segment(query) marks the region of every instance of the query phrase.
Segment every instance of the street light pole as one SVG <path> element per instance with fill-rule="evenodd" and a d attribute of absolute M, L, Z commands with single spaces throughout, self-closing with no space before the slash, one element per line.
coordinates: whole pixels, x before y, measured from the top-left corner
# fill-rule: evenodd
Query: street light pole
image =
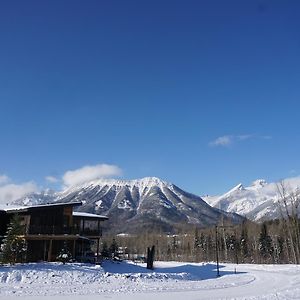
<path fill-rule="evenodd" d="M 217 272 L 217 277 L 220 277 L 219 264 L 219 249 L 218 232 L 218 227 L 221 228 L 232 228 L 234 229 L 235 239 L 236 241 L 236 228 L 235 230 L 234 226 L 228 225 L 219 225 L 221 226 L 216 225 L 215 228 L 215 235 L 216 241 L 215 239 L 216 249 L 216 254 Z M 235 242 L 235 254 L 236 264 L 238 264 L 238 259 L 237 246 Z M 236 267 L 235 269 L 235 274 L 236 272 Z M 226 245 L 225 246 L 226 248 Z"/>
<path fill-rule="evenodd" d="M 218 247 L 219 249 L 218 244 L 218 227 L 216 224 L 215 229 L 215 233 L 216 241 L 215 239 L 216 249 L 216 255 L 217 271 L 217 277 L 220 277 L 219 266 L 219 258 Z"/>

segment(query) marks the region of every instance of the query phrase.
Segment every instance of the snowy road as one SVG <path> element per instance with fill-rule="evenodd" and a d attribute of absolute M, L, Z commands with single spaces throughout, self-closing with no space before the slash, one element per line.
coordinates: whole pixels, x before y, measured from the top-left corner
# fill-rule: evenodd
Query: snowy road
<path fill-rule="evenodd" d="M 58 299 L 69 300 L 92 299 L 119 299 L 125 300 L 140 299 L 168 299 L 177 300 L 185 298 L 190 300 L 231 299 L 300 299 L 300 266 L 292 265 L 239 265 L 227 264 L 221 265 L 221 277 L 216 278 L 215 264 L 199 264 L 172 262 L 156 262 L 155 270 L 150 272 L 142 265 L 136 265 L 129 263 L 116 263 L 104 262 L 103 267 L 79 264 L 72 264 L 64 265 L 51 263 L 21 265 L 12 267 L 0 267 L 0 299 L 8 299 L 12 300 L 19 299 L 32 300 L 36 299 L 51 300 Z"/>

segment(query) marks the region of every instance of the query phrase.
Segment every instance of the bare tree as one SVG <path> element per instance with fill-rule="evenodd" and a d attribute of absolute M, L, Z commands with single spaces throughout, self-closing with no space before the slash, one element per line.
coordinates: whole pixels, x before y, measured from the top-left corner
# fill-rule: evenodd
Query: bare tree
<path fill-rule="evenodd" d="M 298 192 L 289 191 L 287 186 L 284 181 L 280 181 L 277 185 L 278 198 L 279 210 L 280 211 L 283 228 L 287 233 L 288 240 L 285 242 L 289 245 L 291 250 L 291 254 L 293 258 L 293 262 L 297 264 L 299 263 L 299 225 L 297 209 L 299 205 L 299 201 L 300 197 Z"/>

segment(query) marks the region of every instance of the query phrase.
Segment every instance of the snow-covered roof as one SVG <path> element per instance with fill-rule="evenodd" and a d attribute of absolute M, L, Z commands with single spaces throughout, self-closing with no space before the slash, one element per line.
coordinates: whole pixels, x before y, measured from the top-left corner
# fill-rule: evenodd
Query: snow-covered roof
<path fill-rule="evenodd" d="M 5 212 L 11 211 L 22 210 L 27 208 L 26 206 L 14 205 L 7 205 L 1 204 L 0 207 L 0 211 L 7 211 Z"/>
<path fill-rule="evenodd" d="M 82 202 L 71 202 L 69 203 L 53 203 L 38 205 L 29 206 L 13 205 L 0 205 L 0 211 L 4 211 L 10 213 L 26 212 L 27 211 L 33 209 L 46 207 L 61 206 L 77 206 L 82 205 Z M 81 217 L 99 219 L 106 220 L 109 218 L 106 216 L 100 215 L 82 212 L 73 212 L 73 216 L 76 217 Z"/>
<path fill-rule="evenodd" d="M 94 218 L 105 220 L 109 219 L 108 218 L 107 216 L 100 215 L 88 213 L 82 212 L 73 212 L 73 216 L 75 217 L 79 217 Z"/>
<path fill-rule="evenodd" d="M 10 205 L 0 205 L 0 211 L 11 212 L 22 212 L 27 211 L 31 209 L 42 208 L 46 207 L 59 206 L 77 206 L 82 205 L 82 202 L 71 202 L 69 203 L 51 203 L 39 205 L 28 206 Z"/>

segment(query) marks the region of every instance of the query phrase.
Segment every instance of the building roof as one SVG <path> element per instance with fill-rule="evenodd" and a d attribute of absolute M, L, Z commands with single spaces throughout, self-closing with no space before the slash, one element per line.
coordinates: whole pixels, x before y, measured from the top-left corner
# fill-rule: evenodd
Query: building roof
<path fill-rule="evenodd" d="M 78 206 L 82 205 L 82 202 L 71 202 L 69 203 L 50 203 L 39 205 L 28 206 L 10 205 L 0 205 L 0 211 L 4 211 L 8 213 L 12 213 L 25 212 L 32 210 L 49 207 L 68 206 Z"/>
<path fill-rule="evenodd" d="M 68 206 L 78 206 L 82 205 L 82 202 L 71 202 L 67 203 L 51 203 L 39 205 L 26 206 L 16 205 L 0 205 L 0 211 L 3 211 L 7 213 L 18 213 L 25 212 L 33 210 L 38 209 L 49 207 Z M 82 212 L 73 212 L 73 216 L 76 217 L 95 219 L 107 220 L 109 218 L 106 216 L 100 215 Z"/>
<path fill-rule="evenodd" d="M 25 208 L 24 206 L 12 205 L 7 205 L 1 204 L 0 207 L 0 211 L 4 211 L 7 212 L 12 210 L 16 210 Z"/>
<path fill-rule="evenodd" d="M 90 218 L 99 219 L 106 220 L 109 218 L 106 216 L 100 215 L 88 213 L 82 212 L 73 212 L 73 217 L 77 217 Z"/>

